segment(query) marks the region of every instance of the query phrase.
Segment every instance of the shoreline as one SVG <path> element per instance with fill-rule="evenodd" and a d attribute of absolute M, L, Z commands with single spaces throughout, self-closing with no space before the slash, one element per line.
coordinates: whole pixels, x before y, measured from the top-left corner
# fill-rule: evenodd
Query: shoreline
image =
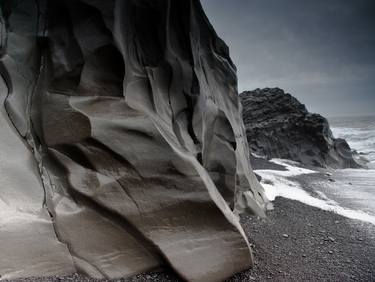
<path fill-rule="evenodd" d="M 349 219 L 329 211 L 305 205 L 299 202 L 278 197 L 274 202 L 275 209 L 270 211 L 266 220 L 259 220 L 246 216 L 242 218 L 242 224 L 245 231 L 249 236 L 250 241 L 254 244 L 253 248 L 257 262 L 254 269 L 235 276 L 228 281 L 250 281 L 253 277 L 257 281 L 306 281 L 375 281 L 375 225 Z"/>

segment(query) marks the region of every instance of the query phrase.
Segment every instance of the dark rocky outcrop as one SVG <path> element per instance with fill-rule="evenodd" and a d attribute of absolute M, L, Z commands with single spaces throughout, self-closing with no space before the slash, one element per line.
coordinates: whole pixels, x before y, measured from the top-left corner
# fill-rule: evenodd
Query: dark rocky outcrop
<path fill-rule="evenodd" d="M 307 165 L 322 167 L 343 168 L 355 168 L 360 166 L 353 158 L 353 153 L 345 140 L 334 138 L 330 129 L 328 122 L 325 118 L 318 114 L 309 113 L 304 105 L 291 95 L 278 88 L 267 88 L 242 92 L 240 96 L 243 106 L 243 117 L 247 133 L 247 138 L 252 152 L 268 158 L 282 158 L 297 161 Z"/>
<path fill-rule="evenodd" d="M 216 34 L 205 15 L 199 0 L 26 0 L 2 0 L 0 4 L 0 57 L 1 120 L 0 151 L 8 153 L 0 165 L 1 179 L 6 179 L 0 190 L 0 273 L 3 279 L 47 275 L 59 275 L 77 271 L 99 279 L 125 277 L 167 264 L 187 281 L 220 281 L 252 265 L 252 256 L 248 241 L 238 221 L 237 212 L 247 211 L 263 217 L 267 200 L 250 166 L 249 152 L 238 99 L 236 70 L 229 56 L 228 47 Z M 12 160 L 12 156 L 19 156 L 17 166 Z"/>

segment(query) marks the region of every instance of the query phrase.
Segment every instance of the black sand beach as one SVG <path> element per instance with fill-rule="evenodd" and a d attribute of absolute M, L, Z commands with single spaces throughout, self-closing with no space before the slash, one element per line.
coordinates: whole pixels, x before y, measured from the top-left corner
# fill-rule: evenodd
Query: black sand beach
<path fill-rule="evenodd" d="M 241 221 L 245 231 L 248 236 L 253 248 L 255 259 L 255 265 L 253 269 L 241 273 L 227 280 L 231 282 L 240 281 L 375 281 L 375 226 L 358 221 L 345 218 L 336 214 L 308 206 L 298 202 L 281 198 L 277 198 L 274 204 L 275 208 L 268 213 L 268 218 L 264 220 L 248 216 L 243 216 Z M 139 275 L 129 279 L 111 280 L 116 281 L 180 281 L 171 271 L 162 271 L 153 273 Z M 65 281 L 110 281 L 91 279 L 75 274 L 67 277 L 35 278 L 29 278 L 16 281 L 38 281 L 42 282 Z"/>
<path fill-rule="evenodd" d="M 294 201 L 278 198 L 274 203 L 275 209 L 270 212 L 267 220 L 258 220 L 243 216 L 242 223 L 252 242 L 256 260 L 256 264 L 254 269 L 236 276 L 229 281 L 247 281 L 252 279 L 258 281 L 375 281 L 375 226 L 344 218 L 331 212 L 323 211 Z"/>
<path fill-rule="evenodd" d="M 226 282 L 264 281 L 375 281 L 375 225 L 356 220 L 349 219 L 334 213 L 306 205 L 300 202 L 278 197 L 273 203 L 275 209 L 268 211 L 266 220 L 246 215 L 241 216 L 241 223 L 252 247 L 255 260 L 254 268 L 238 274 Z M 155 272 L 142 274 L 129 278 L 116 280 L 96 279 L 88 278 L 79 274 L 61 277 L 33 278 L 20 279 L 16 281 L 35 282 L 76 281 L 87 282 L 99 281 L 104 282 L 114 281 L 133 282 L 173 282 L 182 281 L 169 269 L 163 269 Z M 294 178 L 308 193 L 315 194 L 311 183 L 319 181 L 329 182 L 330 176 L 323 169 L 320 174 L 300 175 Z M 260 158 L 252 157 L 252 164 L 254 169 L 262 169 L 283 170 L 283 166 L 275 164 Z"/>

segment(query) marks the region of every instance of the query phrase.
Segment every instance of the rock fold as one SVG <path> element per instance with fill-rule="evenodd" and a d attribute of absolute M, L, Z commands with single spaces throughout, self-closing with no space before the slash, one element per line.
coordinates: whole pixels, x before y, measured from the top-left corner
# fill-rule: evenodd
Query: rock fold
<path fill-rule="evenodd" d="M 77 271 L 93 277 L 119 278 L 129 276 L 168 264 L 183 278 L 190 281 L 220 281 L 252 265 L 251 249 L 235 213 L 245 211 L 263 216 L 266 199 L 249 163 L 249 152 L 237 92 L 236 69 L 229 57 L 228 48 L 216 34 L 206 17 L 198 0 L 113 0 L 17 1 L 1 1 L 1 51 L 0 70 L 4 81 L 1 94 L 4 101 L 4 111 L 22 140 L 34 155 L 29 168 L 40 176 L 40 187 L 35 186 L 37 197 L 32 198 L 39 211 L 27 210 L 23 219 L 29 225 L 28 232 L 13 241 L 11 227 L 20 223 L 16 221 L 0 225 L 0 247 L 7 243 L 12 256 L 0 261 L 0 273 L 4 279 L 41 275 L 55 275 Z M 0 193 L 9 202 L 13 201 L 15 210 L 24 210 L 24 202 L 14 202 L 13 191 L 23 193 L 24 186 L 13 186 L 11 181 Z M 48 243 L 36 249 L 31 247 L 19 248 L 14 244 L 25 241 L 26 237 Z M 25 255 L 39 257 L 42 261 L 22 261 Z M 35 238 L 40 229 L 36 222 L 44 222 L 45 231 Z M 53 257 L 51 250 L 61 249 L 60 257 Z"/>

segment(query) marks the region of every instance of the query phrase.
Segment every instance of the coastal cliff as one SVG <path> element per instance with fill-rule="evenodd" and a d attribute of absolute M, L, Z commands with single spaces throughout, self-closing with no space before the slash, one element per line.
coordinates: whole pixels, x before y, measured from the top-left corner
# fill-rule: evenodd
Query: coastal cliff
<path fill-rule="evenodd" d="M 265 88 L 242 92 L 240 95 L 243 106 L 243 117 L 246 129 L 248 142 L 252 152 L 269 159 L 274 158 L 280 158 L 293 160 L 310 166 L 337 168 L 358 168 L 362 166 L 354 159 L 354 153 L 344 139 L 334 138 L 330 129 L 327 119 L 318 114 L 309 113 L 306 107 L 290 94 L 278 88 Z"/>

